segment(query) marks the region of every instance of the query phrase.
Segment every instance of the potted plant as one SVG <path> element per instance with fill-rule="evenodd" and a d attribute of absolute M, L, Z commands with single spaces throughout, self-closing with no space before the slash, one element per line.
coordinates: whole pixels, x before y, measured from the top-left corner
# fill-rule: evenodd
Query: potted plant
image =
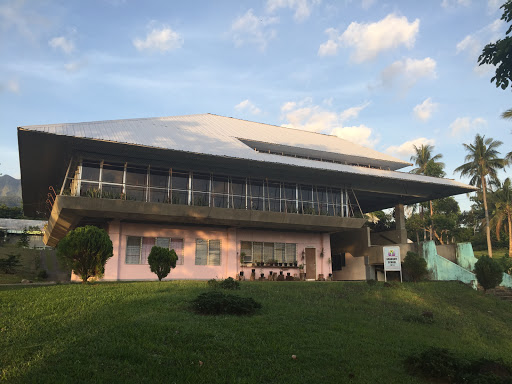
<path fill-rule="evenodd" d="M 293 264 L 294 267 L 297 267 L 298 263 L 297 265 L 297 261 L 294 261 Z"/>
<path fill-rule="evenodd" d="M 277 266 L 280 266 L 281 267 L 283 263 L 281 262 L 277 264 L 279 265 Z"/>
<path fill-rule="evenodd" d="M 245 260 L 246 253 L 245 252 L 241 252 L 240 255 L 240 262 L 241 266 L 244 266 L 245 264 L 244 260 Z"/>

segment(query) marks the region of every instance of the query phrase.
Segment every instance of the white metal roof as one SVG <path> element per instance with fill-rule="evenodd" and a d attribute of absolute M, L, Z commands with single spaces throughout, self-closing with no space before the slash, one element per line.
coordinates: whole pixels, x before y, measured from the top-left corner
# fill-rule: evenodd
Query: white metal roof
<path fill-rule="evenodd" d="M 110 141 L 190 152 L 255 160 L 264 160 L 265 155 L 257 152 L 241 142 L 238 138 L 297 148 L 296 152 L 302 156 L 321 157 L 323 153 L 329 158 L 344 162 L 395 170 L 411 164 L 388 155 L 334 136 L 253 122 L 210 114 L 182 116 L 116 120 L 91 122 L 25 126 L 20 128 L 54 134 Z M 275 158 L 271 160 L 281 162 Z"/>

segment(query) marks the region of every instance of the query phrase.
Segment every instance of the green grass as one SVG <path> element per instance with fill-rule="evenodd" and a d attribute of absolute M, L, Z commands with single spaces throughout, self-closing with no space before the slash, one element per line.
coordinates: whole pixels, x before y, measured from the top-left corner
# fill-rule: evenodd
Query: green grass
<path fill-rule="evenodd" d="M 20 283 L 22 279 L 35 280 L 39 266 L 39 256 L 42 251 L 28 248 L 19 248 L 14 244 L 6 244 L 0 247 L 0 258 L 7 258 L 9 254 L 15 254 L 20 255 L 21 266 L 17 268 L 15 274 L 6 274 L 0 271 L 0 284 L 5 284 Z"/>
<path fill-rule="evenodd" d="M 503 257 L 508 256 L 508 249 L 502 248 L 493 249 L 493 258 L 499 258 Z M 486 248 L 485 250 L 475 251 L 474 249 L 474 256 L 478 258 L 484 255 L 488 255 L 488 251 Z"/>
<path fill-rule="evenodd" d="M 190 301 L 207 289 L 207 282 L 191 281 L 78 284 L 35 287 L 0 288 L 0 380 L 15 383 L 105 382 L 112 383 L 338 383 L 416 383 L 422 381 L 406 374 L 403 364 L 405 358 L 430 346 L 445 347 L 467 358 L 501 358 L 512 364 L 512 304 L 474 291 L 462 284 L 451 282 L 432 282 L 386 287 L 381 283 L 371 286 L 365 283 L 331 282 L 244 282 L 235 294 L 254 297 L 264 307 L 253 317 L 201 316 L 190 311 Z M 413 321 L 424 311 L 433 311 L 435 320 L 431 324 Z"/>

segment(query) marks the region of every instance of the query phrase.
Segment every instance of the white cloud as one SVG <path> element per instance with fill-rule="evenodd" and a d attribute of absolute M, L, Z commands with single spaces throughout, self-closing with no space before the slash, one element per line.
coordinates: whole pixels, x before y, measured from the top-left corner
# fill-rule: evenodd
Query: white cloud
<path fill-rule="evenodd" d="M 333 129 L 330 134 L 357 144 L 368 147 L 373 147 L 379 142 L 380 138 L 373 137 L 373 133 L 372 129 L 362 124 L 358 126 L 342 127 Z"/>
<path fill-rule="evenodd" d="M 436 61 L 429 57 L 422 60 L 412 59 L 408 58 L 403 60 L 396 61 L 382 71 L 380 76 L 381 78 L 381 85 L 385 87 L 392 87 L 396 85 L 400 86 L 405 91 L 413 86 L 422 78 L 436 78 Z"/>
<path fill-rule="evenodd" d="M 8 80 L 5 84 L 0 84 L 0 92 L 5 91 L 18 94 L 20 93 L 20 88 L 19 84 L 17 80 L 11 79 L 12 80 Z"/>
<path fill-rule="evenodd" d="M 75 50 L 75 46 L 73 41 L 63 36 L 58 36 L 60 37 L 55 37 L 48 41 L 48 45 L 55 49 L 59 49 L 63 52 L 67 54 L 71 53 Z"/>
<path fill-rule="evenodd" d="M 361 7 L 366 10 L 370 8 L 376 1 L 377 0 L 362 0 L 361 3 Z"/>
<path fill-rule="evenodd" d="M 396 146 L 391 146 L 386 149 L 386 152 L 393 156 L 400 157 L 409 160 L 410 156 L 411 156 L 415 153 L 414 146 L 419 147 L 422 145 L 435 145 L 435 139 L 429 139 L 422 137 L 408 141 L 407 141 L 400 145 Z"/>
<path fill-rule="evenodd" d="M 358 126 L 344 126 L 343 123 L 348 120 L 357 118 L 360 112 L 370 104 L 369 102 L 337 112 L 332 110 L 326 109 L 318 105 L 314 105 L 311 98 L 306 98 L 298 102 L 287 102 L 282 105 L 283 118 L 288 122 L 282 126 L 314 132 L 331 134 L 356 143 L 367 146 L 373 146 L 380 140 L 374 136 L 372 129 L 362 124 Z"/>
<path fill-rule="evenodd" d="M 431 118 L 432 114 L 436 109 L 439 105 L 437 103 L 433 103 L 431 98 L 429 97 L 420 104 L 416 105 L 413 110 L 415 116 L 419 119 L 423 121 L 427 121 Z"/>
<path fill-rule="evenodd" d="M 460 117 L 450 124 L 451 136 L 458 136 L 465 133 L 481 128 L 487 125 L 486 119 L 480 118 L 476 118 L 472 119 L 469 117 Z"/>
<path fill-rule="evenodd" d="M 245 14 L 239 17 L 232 23 L 231 30 L 234 42 L 237 47 L 244 45 L 245 43 L 254 44 L 260 47 L 261 51 L 265 50 L 267 43 L 276 36 L 276 31 L 267 27 L 271 25 L 279 22 L 279 18 L 275 17 L 259 17 L 254 14 L 252 9 L 249 9 Z"/>
<path fill-rule="evenodd" d="M 178 33 L 174 31 L 169 27 L 164 26 L 160 29 L 153 28 L 151 31 L 150 30 L 144 39 L 137 38 L 133 40 L 133 45 L 140 51 L 158 51 L 162 53 L 180 48 L 183 46 L 184 41 L 182 36 Z"/>
<path fill-rule="evenodd" d="M 319 56 L 332 55 L 336 54 L 339 46 L 345 46 L 355 48 L 350 58 L 356 62 L 362 62 L 374 59 L 381 53 L 387 51 L 395 49 L 401 46 L 412 48 L 419 30 L 419 18 L 410 23 L 406 17 L 400 17 L 394 14 L 389 14 L 383 19 L 375 23 L 361 24 L 353 21 L 341 35 L 337 34 L 335 29 L 329 28 L 326 32 L 329 36 L 328 41 L 320 45 L 318 53 Z"/>
<path fill-rule="evenodd" d="M 303 21 L 309 17 L 313 8 L 321 2 L 320 0 L 267 0 L 267 5 L 266 7 L 268 12 L 272 13 L 281 8 L 287 8 L 291 9 L 295 11 L 294 15 L 294 19 L 298 22 Z"/>
<path fill-rule="evenodd" d="M 467 35 L 464 39 L 459 42 L 456 47 L 456 52 L 457 54 L 464 51 L 468 51 L 469 52 L 473 55 L 477 55 L 481 50 L 482 46 L 480 42 L 473 36 L 471 35 Z"/>
<path fill-rule="evenodd" d="M 443 0 L 441 4 L 442 7 L 445 8 L 451 8 L 459 6 L 466 6 L 466 7 L 471 5 L 471 0 Z"/>
<path fill-rule="evenodd" d="M 499 10 L 499 9 L 503 2 L 503 0 L 488 0 L 488 12 L 491 14 Z"/>
<path fill-rule="evenodd" d="M 261 111 L 259 108 L 258 108 L 251 102 L 247 99 L 246 99 L 235 106 L 235 109 L 241 111 L 247 110 L 248 111 L 252 114 L 256 115 L 262 112 Z"/>
<path fill-rule="evenodd" d="M 76 72 L 82 68 L 86 65 L 86 61 L 84 60 L 80 60 L 82 61 L 75 61 L 67 63 L 64 65 L 64 69 L 68 72 L 73 73 L 71 72 Z"/>

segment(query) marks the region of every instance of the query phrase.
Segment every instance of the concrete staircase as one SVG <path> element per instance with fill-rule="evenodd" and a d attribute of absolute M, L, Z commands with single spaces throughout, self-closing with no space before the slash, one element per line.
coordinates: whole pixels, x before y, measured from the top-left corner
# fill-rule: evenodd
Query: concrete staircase
<path fill-rule="evenodd" d="M 512 303 L 512 289 L 500 286 L 494 289 L 491 289 L 486 292 L 488 294 L 492 294 L 497 297 L 501 299 L 509 302 Z M 481 287 L 478 288 L 483 290 Z"/>

